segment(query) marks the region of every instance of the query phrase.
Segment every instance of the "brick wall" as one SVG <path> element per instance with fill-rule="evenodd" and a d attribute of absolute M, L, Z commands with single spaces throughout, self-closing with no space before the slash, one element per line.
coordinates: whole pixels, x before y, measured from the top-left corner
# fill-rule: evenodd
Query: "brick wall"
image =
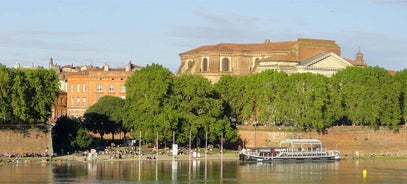
<path fill-rule="evenodd" d="M 2 155 L 5 153 L 15 154 L 34 153 L 39 154 L 44 153 L 47 146 L 50 148 L 48 150 L 50 154 L 53 149 L 49 146 L 50 142 L 50 133 L 38 130 L 25 130 L 27 131 L 19 130 L 0 130 L 0 154 Z"/>
<path fill-rule="evenodd" d="M 369 128 L 357 127 L 336 127 L 330 128 L 327 134 L 319 134 L 315 132 L 296 132 L 288 131 L 268 130 L 260 127 L 255 130 L 250 125 L 250 128 L 239 128 L 239 135 L 241 139 L 248 147 L 256 145 L 257 146 L 279 146 L 279 142 L 284 139 L 295 138 L 313 138 L 322 140 L 324 148 L 325 147 L 332 150 L 338 149 L 343 155 L 353 155 L 357 152 L 361 155 L 368 155 L 372 154 L 379 155 L 407 155 L 407 128 L 402 128 L 397 132 L 385 129 L 376 131 Z"/>

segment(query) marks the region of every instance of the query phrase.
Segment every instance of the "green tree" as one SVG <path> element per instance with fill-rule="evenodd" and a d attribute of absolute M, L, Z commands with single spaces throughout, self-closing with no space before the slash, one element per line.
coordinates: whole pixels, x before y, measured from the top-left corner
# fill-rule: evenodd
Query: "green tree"
<path fill-rule="evenodd" d="M 98 133 L 101 137 L 102 142 L 105 134 L 111 133 L 114 140 L 114 134 L 121 130 L 122 122 L 122 116 L 123 112 L 124 100 L 119 97 L 109 96 L 104 96 L 99 99 L 97 103 L 93 105 L 85 112 L 84 116 L 86 124 L 87 129 L 94 133 Z"/>
<path fill-rule="evenodd" d="M 407 69 L 405 69 L 396 73 L 396 74 L 394 77 L 396 81 L 400 86 L 399 97 L 401 116 L 401 123 L 404 123 L 404 125 L 407 121 Z"/>
<path fill-rule="evenodd" d="M 235 142 L 237 135 L 236 129 L 231 125 L 231 121 L 225 115 L 222 110 L 223 110 L 222 102 L 219 97 L 220 97 L 214 90 L 213 85 L 206 79 L 198 75 L 184 75 L 174 78 L 173 90 L 171 95 L 169 106 L 173 108 L 172 112 L 176 112 L 173 115 L 176 119 L 173 124 L 173 128 L 177 131 L 177 143 L 187 144 L 189 140 L 189 133 L 191 131 L 192 139 L 197 140 L 204 140 L 207 132 L 208 134 L 208 141 L 218 144 L 222 136 L 228 141 Z"/>
<path fill-rule="evenodd" d="M 74 149 L 75 149 L 75 145 L 72 144 L 76 138 L 79 129 L 84 127 L 84 123 L 79 119 L 74 119 L 67 117 L 64 116 L 59 118 L 58 119 L 55 123 L 55 125 L 52 130 L 53 150 L 58 153 L 67 152 L 73 153 Z"/>
<path fill-rule="evenodd" d="M 318 132 L 322 132 L 326 130 L 331 125 L 334 120 L 332 116 L 329 113 L 329 107 L 330 109 L 329 100 L 329 89 L 328 80 L 325 76 L 308 73 L 301 73 L 289 76 L 291 82 L 289 83 L 293 84 L 293 91 L 295 92 L 290 94 L 291 100 L 294 103 L 290 103 L 290 108 L 294 109 L 291 112 L 290 117 L 294 117 L 293 121 L 296 125 L 301 127 L 305 130 L 310 130 L 315 128 Z"/>
<path fill-rule="evenodd" d="M 51 113 L 51 109 L 57 96 L 59 91 L 58 78 L 53 70 L 38 69 L 34 70 L 22 69 L 15 69 L 5 68 L 4 66 L 0 66 L 0 74 L 1 78 L 0 81 L 1 85 L 0 92 L 0 97 L 2 101 L 0 104 L 0 113 L 3 117 L 3 122 L 18 124 L 36 124 L 45 123 L 48 119 Z"/>
<path fill-rule="evenodd" d="M 85 128 L 79 128 L 77 131 L 75 138 L 71 143 L 74 146 L 80 149 L 87 149 L 92 143 L 92 137 L 88 134 L 88 130 Z"/>
<path fill-rule="evenodd" d="M 29 70 L 25 71 L 27 80 L 29 87 L 26 94 L 30 98 L 31 98 L 28 104 L 30 118 L 31 118 L 30 122 L 46 122 L 50 116 L 52 107 L 54 104 L 59 92 L 59 87 L 58 78 L 54 70 L 36 69 L 38 70 Z"/>
<path fill-rule="evenodd" d="M 12 110 L 10 106 L 11 100 L 10 96 L 11 82 L 10 74 L 10 70 L 5 67 L 6 66 L 0 65 L 0 123 L 8 123 L 8 119 L 11 118 Z"/>
<path fill-rule="evenodd" d="M 170 115 L 174 113 L 167 114 L 164 110 L 171 91 L 171 87 L 173 78 L 173 74 L 167 69 L 157 64 L 151 64 L 153 65 L 148 65 L 140 70 L 133 73 L 133 75 L 128 78 L 125 84 L 126 88 L 125 111 L 126 115 L 124 119 L 124 125 L 129 129 L 133 129 L 133 136 L 136 132 L 138 136 L 138 131 L 143 131 L 143 139 L 151 142 L 155 139 L 157 131 L 163 134 L 159 139 L 168 139 L 172 136 L 172 132 L 168 130 L 170 125 L 171 116 Z M 166 131 L 159 131 L 160 128 L 167 127 Z"/>
<path fill-rule="evenodd" d="M 247 120 L 241 117 L 243 105 L 241 97 L 243 92 L 242 85 L 240 85 L 240 77 L 228 75 L 223 75 L 220 79 L 214 86 L 217 93 L 219 93 L 223 102 L 223 108 L 225 115 L 227 115 L 230 119 L 236 123 L 242 123 L 240 122 Z"/>
<path fill-rule="evenodd" d="M 370 126 L 377 129 L 380 125 L 385 125 L 391 128 L 397 128 L 397 126 L 400 121 L 401 115 L 399 97 L 400 99 L 400 86 L 388 72 L 382 68 L 376 67 L 367 67 L 363 68 L 357 67 L 349 67 L 340 71 L 335 75 L 333 77 L 333 85 L 340 86 L 340 94 L 342 98 L 342 103 L 344 111 L 344 119 L 348 119 L 354 125 Z"/>

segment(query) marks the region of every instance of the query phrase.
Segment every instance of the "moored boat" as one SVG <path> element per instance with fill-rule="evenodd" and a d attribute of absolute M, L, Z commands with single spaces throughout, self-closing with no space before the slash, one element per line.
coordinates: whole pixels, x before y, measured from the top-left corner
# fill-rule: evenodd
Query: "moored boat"
<path fill-rule="evenodd" d="M 319 161 L 335 161 L 340 160 L 340 156 L 339 151 L 335 150 L 328 150 L 322 147 L 322 141 L 315 139 L 287 139 L 280 142 L 280 147 L 254 147 L 240 150 L 242 151 L 239 154 L 239 159 L 242 161 L 256 161 L 260 162 L 281 161 Z"/>

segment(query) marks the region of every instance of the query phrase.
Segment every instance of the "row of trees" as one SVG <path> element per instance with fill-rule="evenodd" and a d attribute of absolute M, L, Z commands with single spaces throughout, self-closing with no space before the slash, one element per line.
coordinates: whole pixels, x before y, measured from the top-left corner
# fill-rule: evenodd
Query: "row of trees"
<path fill-rule="evenodd" d="M 227 142 L 237 142 L 237 130 L 231 123 L 224 111 L 221 98 L 209 81 L 201 76 L 195 75 L 186 75 L 175 77 L 168 69 L 156 64 L 154 64 L 137 71 L 126 80 L 126 96 L 123 114 L 123 123 L 128 129 L 132 129 L 134 133 L 142 132 L 145 140 L 151 141 L 155 139 L 158 132 L 158 140 L 168 143 L 172 143 L 174 133 L 178 144 L 185 145 L 190 141 L 190 135 L 194 145 L 198 146 L 204 143 L 205 137 L 207 132 L 209 142 L 213 144 L 219 144 L 222 138 Z"/>
<path fill-rule="evenodd" d="M 159 140 L 170 143 L 175 132 L 177 143 L 188 144 L 190 132 L 194 143 L 199 145 L 200 141 L 205 139 L 205 132 L 209 135 L 209 141 L 214 144 L 218 144 L 223 136 L 226 141 L 233 142 L 237 140 L 237 132 L 234 124 L 246 122 L 252 125 L 265 124 L 279 126 L 293 126 L 301 128 L 306 131 L 313 130 L 324 133 L 330 126 L 339 125 L 351 125 L 370 126 L 375 129 L 384 126 L 395 129 L 401 124 L 405 122 L 406 114 L 405 110 L 407 83 L 407 71 L 400 71 L 394 76 L 382 68 L 376 67 L 349 67 L 340 71 L 330 78 L 320 75 L 308 73 L 300 73 L 289 75 L 283 72 L 267 71 L 252 75 L 244 76 L 223 76 L 218 83 L 213 85 L 206 79 L 198 75 L 185 75 L 174 77 L 169 70 L 159 65 L 154 64 L 134 73 L 126 82 L 127 93 L 123 105 L 114 105 L 116 109 L 120 106 L 120 110 L 113 111 L 122 115 L 119 121 L 116 115 L 112 116 L 115 121 L 122 123 L 121 128 L 127 131 L 131 131 L 135 137 L 141 131 L 145 140 L 153 142 L 159 132 Z M 100 112 L 91 107 L 85 117 L 89 120 L 90 114 Z M 109 112 L 102 115 L 109 117 Z"/>
<path fill-rule="evenodd" d="M 53 70 L 39 69 L 18 69 L 8 68 L 4 65 L 0 65 L 0 124 L 37 124 L 46 122 L 50 116 L 51 110 L 59 91 L 58 77 Z"/>
<path fill-rule="evenodd" d="M 289 75 L 283 72 L 267 71 L 257 74 L 243 77 L 225 76 L 215 85 L 218 92 L 223 95 L 223 99 L 229 107 L 232 116 L 241 122 L 248 121 L 252 124 L 260 123 L 264 124 L 297 126 L 307 130 L 315 129 L 322 132 L 332 125 L 353 125 L 370 126 L 374 128 L 381 126 L 387 126 L 395 129 L 400 123 L 404 123 L 406 116 L 405 107 L 406 103 L 405 99 L 406 91 L 407 71 L 398 72 L 395 76 L 391 76 L 389 72 L 379 67 L 349 67 L 340 71 L 330 78 L 309 73 L 300 73 Z"/>

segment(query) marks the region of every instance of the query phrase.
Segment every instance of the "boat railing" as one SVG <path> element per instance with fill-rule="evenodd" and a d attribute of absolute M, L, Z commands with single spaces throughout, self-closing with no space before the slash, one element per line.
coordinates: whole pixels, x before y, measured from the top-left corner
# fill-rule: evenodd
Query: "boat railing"
<path fill-rule="evenodd" d="M 281 151 L 282 152 L 324 152 L 329 151 L 325 148 L 308 148 L 310 149 L 306 148 L 296 148 L 292 149 L 288 148 Z"/>

